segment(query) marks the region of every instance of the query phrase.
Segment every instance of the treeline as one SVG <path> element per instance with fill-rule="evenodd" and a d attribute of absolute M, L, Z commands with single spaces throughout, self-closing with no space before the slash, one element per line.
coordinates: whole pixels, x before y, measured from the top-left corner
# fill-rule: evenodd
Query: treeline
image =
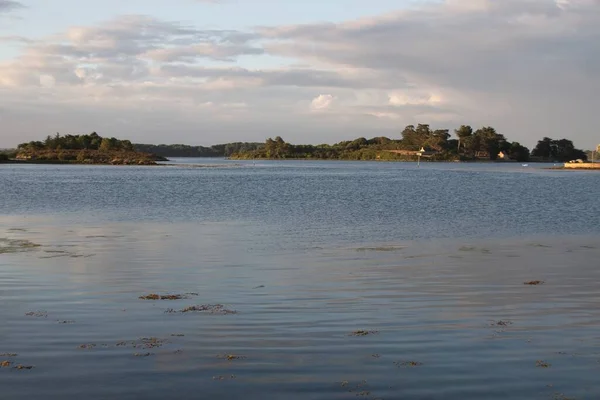
<path fill-rule="evenodd" d="M 533 157 L 549 160 L 564 162 L 581 159 L 585 162 L 588 158 L 588 153 L 582 150 L 575 148 L 571 140 L 564 139 L 556 140 L 546 137 L 545 136 L 542 140 L 538 141 L 536 148 L 532 152 Z"/>
<path fill-rule="evenodd" d="M 61 135 L 47 136 L 44 141 L 33 141 L 20 144 L 14 157 L 17 161 L 43 163 L 70 163 L 93 164 L 134 165 L 153 165 L 158 161 L 166 161 L 162 157 L 147 153 L 137 152 L 130 140 L 120 140 L 113 137 L 102 137 L 95 132 L 90 134 L 76 135 Z"/>
<path fill-rule="evenodd" d="M 15 149 L 0 149 L 0 162 L 6 162 L 15 157 L 17 152 L 16 151 Z"/>
<path fill-rule="evenodd" d="M 241 142 L 214 145 L 210 147 L 190 146 L 181 144 L 169 145 L 133 144 L 128 140 L 102 137 L 95 132 L 82 135 L 59 135 L 49 136 L 43 141 L 33 141 L 18 145 L 18 157 L 31 159 L 37 158 L 80 161 L 92 159 L 91 153 L 131 153 L 128 159 L 136 159 L 133 153 L 151 155 L 157 161 L 165 157 L 227 157 L 243 159 L 327 159 L 350 160 L 414 160 L 418 152 L 428 159 L 438 161 L 463 160 L 488 160 L 543 161 L 566 162 L 579 159 L 586 161 L 589 156 L 583 151 L 576 148 L 569 139 L 553 139 L 546 137 L 540 140 L 532 151 L 518 142 L 512 142 L 492 127 L 485 127 L 475 130 L 470 126 L 464 125 L 455 130 L 453 137 L 448 129 L 431 129 L 428 124 L 407 125 L 398 139 L 379 137 L 368 139 L 363 137 L 350 141 L 344 141 L 331 145 L 327 144 L 313 145 L 296 145 L 286 142 L 279 136 L 267 139 L 265 143 Z M 10 157 L 0 153 L 0 161 L 6 161 Z"/>
<path fill-rule="evenodd" d="M 536 147 L 531 151 L 517 142 L 509 142 L 502 134 L 498 134 L 493 127 L 485 127 L 474 132 L 470 126 L 462 126 L 454 132 L 458 138 L 459 144 L 459 153 L 468 157 L 477 157 L 478 154 L 487 154 L 491 160 L 497 159 L 501 152 L 507 155 L 512 159 L 519 161 L 529 161 L 530 159 L 538 161 L 548 161 L 565 162 L 578 159 L 587 160 L 587 155 L 585 151 L 576 148 L 571 140 L 565 139 L 561 139 L 557 140 L 545 137 L 537 143 Z"/>
<path fill-rule="evenodd" d="M 156 145 L 148 144 L 134 144 L 134 147 L 137 151 L 155 154 L 165 157 L 229 157 L 235 153 L 239 153 L 253 151 L 264 146 L 264 143 L 255 143 L 238 142 L 215 145 L 210 147 L 198 146 L 192 146 L 180 144 L 167 145 L 165 144 Z"/>
<path fill-rule="evenodd" d="M 315 145 L 295 145 L 286 142 L 279 136 L 274 139 L 269 138 L 260 148 L 252 151 L 235 153 L 231 158 L 246 159 L 316 159 L 363 160 L 386 159 L 400 159 L 404 158 L 400 155 L 384 151 L 400 149 L 400 141 L 394 140 L 384 137 L 378 137 L 370 139 L 361 138 L 351 141 L 345 141 L 331 145 L 327 144 Z"/>
<path fill-rule="evenodd" d="M 454 131 L 455 138 L 452 137 L 448 129 L 432 130 L 428 124 L 408 125 L 401 133 L 401 139 L 396 140 L 385 137 L 379 137 L 370 139 L 360 138 L 350 141 L 345 141 L 330 145 L 294 145 L 286 142 L 279 136 L 274 139 L 270 138 L 258 149 L 236 152 L 231 158 L 250 159 L 320 159 L 365 160 L 385 159 L 412 160 L 419 151 L 429 159 L 438 161 L 449 160 L 495 160 L 499 159 L 525 162 L 531 160 L 564 162 L 577 159 L 587 160 L 586 152 L 575 148 L 572 142 L 566 139 L 557 140 L 546 138 L 541 139 L 533 151 L 517 142 L 510 142 L 504 135 L 500 134 L 492 127 L 485 127 L 475 130 L 470 126 L 464 125 Z"/>
<path fill-rule="evenodd" d="M 90 134 L 78 135 L 71 135 L 67 134 L 62 136 L 58 133 L 54 136 L 47 136 L 44 141 L 32 141 L 27 143 L 23 143 L 18 146 L 18 150 L 27 151 L 56 150 L 94 150 L 106 152 L 111 151 L 121 151 L 134 152 L 135 148 L 129 140 L 119 140 L 113 137 L 109 138 L 103 138 L 94 132 Z"/>

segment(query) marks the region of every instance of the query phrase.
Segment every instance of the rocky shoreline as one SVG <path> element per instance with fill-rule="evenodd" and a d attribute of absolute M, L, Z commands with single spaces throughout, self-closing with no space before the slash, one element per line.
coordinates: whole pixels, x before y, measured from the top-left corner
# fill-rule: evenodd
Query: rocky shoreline
<path fill-rule="evenodd" d="M 580 170 L 600 170 L 600 163 L 594 162 L 596 163 L 587 162 L 585 163 L 565 163 L 563 167 L 562 166 L 563 169 Z"/>
<path fill-rule="evenodd" d="M 18 153 L 15 158 L 5 162 L 12 163 L 45 164 L 71 164 L 104 165 L 157 165 L 157 161 L 169 161 L 166 158 L 148 153 L 119 151 L 79 150 L 45 150 L 41 151 L 22 151 Z"/>

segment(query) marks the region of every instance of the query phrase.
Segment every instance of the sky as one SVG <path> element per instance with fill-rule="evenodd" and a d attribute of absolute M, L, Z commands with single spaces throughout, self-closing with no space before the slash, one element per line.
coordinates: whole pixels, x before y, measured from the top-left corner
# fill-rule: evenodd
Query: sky
<path fill-rule="evenodd" d="M 261 141 L 278 135 L 293 143 L 331 143 L 355 138 L 383 136 L 399 138 L 405 125 L 425 123 L 436 129 L 454 129 L 465 123 L 474 127 L 491 126 L 511 140 L 532 147 L 543 136 L 572 139 L 579 148 L 595 148 L 600 142 L 597 116 L 600 110 L 600 0 L 302 0 L 103 0 L 0 0 L 0 149 L 52 134 L 98 133 L 139 143 L 207 145 L 236 141 Z"/>

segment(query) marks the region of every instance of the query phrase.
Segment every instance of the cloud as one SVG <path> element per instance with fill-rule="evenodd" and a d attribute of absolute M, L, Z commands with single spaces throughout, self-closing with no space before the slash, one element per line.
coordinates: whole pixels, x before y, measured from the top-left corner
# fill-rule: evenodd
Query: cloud
<path fill-rule="evenodd" d="M 442 97 L 436 94 L 422 95 L 412 95 L 404 93 L 400 93 L 398 94 L 393 94 L 389 95 L 389 104 L 395 106 L 416 105 L 437 104 L 442 102 Z"/>
<path fill-rule="evenodd" d="M 323 142 L 360 136 L 397 136 L 405 124 L 432 123 L 437 128 L 453 128 L 461 124 L 492 125 L 508 137 L 530 145 L 543 136 L 569 136 L 582 146 L 596 144 L 588 126 L 595 125 L 600 63 L 597 40 L 600 35 L 600 1 L 594 0 L 448 0 L 425 3 L 403 11 L 338 23 L 320 23 L 253 28 L 249 31 L 204 29 L 184 23 L 137 15 L 122 16 L 95 26 L 70 27 L 52 36 L 35 40 L 7 35 L 0 37 L 0 42 L 20 44 L 22 52 L 12 59 L 0 61 L 0 108 L 12 141 L 38 137 L 47 126 L 65 127 L 69 130 L 85 126 L 84 115 L 93 127 L 119 130 L 110 120 L 140 121 L 126 129 L 134 140 L 160 141 L 161 116 L 171 123 L 167 131 L 177 131 L 176 141 L 207 144 L 219 140 L 260 140 L 283 129 L 290 135 L 286 140 Z M 208 132 L 201 139 L 193 132 Z M 22 121 L 41 121 L 27 126 Z"/>
<path fill-rule="evenodd" d="M 329 94 L 321 94 L 313 99 L 311 103 L 311 109 L 314 110 L 324 110 L 330 108 L 332 104 L 335 99 L 335 97 Z"/>
<path fill-rule="evenodd" d="M 455 110 L 444 115 L 463 116 L 464 123 L 495 124 L 508 135 L 529 143 L 542 134 L 564 135 L 566 131 L 577 139 L 585 139 L 583 121 L 593 122 L 593 107 L 600 84 L 594 71 L 600 69 L 600 54 L 597 50 L 597 39 L 600 34 L 600 3 L 596 0 L 506 0 L 501 2 L 490 0 L 449 0 L 438 4 L 432 4 L 395 13 L 336 24 L 324 23 L 261 28 L 261 33 L 271 40 L 264 46 L 270 53 L 328 66 L 332 69 L 349 66 L 371 71 L 390 86 L 403 81 L 417 95 L 393 94 L 389 97 L 390 104 L 397 106 L 434 103 L 440 106 L 451 105 Z M 439 97 L 438 91 L 450 94 Z"/>
<path fill-rule="evenodd" d="M 40 84 L 41 86 L 46 88 L 50 88 L 54 87 L 56 83 L 56 79 L 51 75 L 40 75 Z"/>
<path fill-rule="evenodd" d="M 389 112 L 381 112 L 373 111 L 371 112 L 367 112 L 367 115 L 369 115 L 373 116 L 377 118 L 381 118 L 398 119 L 401 117 L 400 115 L 395 113 Z"/>
<path fill-rule="evenodd" d="M 31 42 L 19 58 L 7 63 L 0 64 L 0 71 L 5 77 L 4 81 L 19 86 L 37 85 L 39 74 L 53 76 L 58 84 L 74 84 L 87 83 L 112 84 L 125 82 L 132 83 L 152 79 L 151 70 L 157 64 L 176 62 L 197 62 L 202 59 L 225 60 L 231 61 L 241 54 L 260 54 L 262 50 L 255 50 L 247 43 L 252 39 L 253 35 L 235 31 L 224 31 L 202 30 L 172 22 L 166 22 L 143 16 L 124 16 L 97 27 L 72 27 L 64 33 L 43 41 Z M 15 41 L 19 38 L 8 38 Z"/>
<path fill-rule="evenodd" d="M 3 35 L 5 36 L 0 36 L 0 43 L 15 43 L 26 44 L 30 44 L 34 43 L 34 40 L 25 37 L 13 35 Z"/>
<path fill-rule="evenodd" d="M 13 11 L 13 10 L 21 8 L 25 8 L 25 6 L 21 3 L 16 1 L 10 0 L 0 0 L 0 13 Z"/>
<path fill-rule="evenodd" d="M 203 43 L 201 44 L 177 48 L 162 48 L 150 50 L 143 56 L 154 61 L 161 62 L 185 62 L 194 63 L 198 61 L 202 58 L 207 58 L 219 61 L 234 62 L 236 57 L 243 55 L 260 55 L 264 53 L 264 49 L 241 44 L 234 45 L 228 44 Z"/>

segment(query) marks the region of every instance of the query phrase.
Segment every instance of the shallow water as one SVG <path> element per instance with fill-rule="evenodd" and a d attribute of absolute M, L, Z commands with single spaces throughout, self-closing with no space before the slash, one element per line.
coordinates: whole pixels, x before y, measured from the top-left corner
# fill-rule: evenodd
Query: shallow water
<path fill-rule="evenodd" d="M 600 173 L 551 171 L 530 166 L 487 164 L 423 164 L 319 162 L 231 162 L 223 160 L 173 160 L 212 166 L 110 167 L 9 165 L 0 167 L 0 355 L 0 360 L 13 363 L 0 371 L 1 398 L 180 399 L 212 398 L 363 399 L 599 399 L 600 395 L 600 295 L 598 291 L 600 248 L 597 191 Z M 205 304 L 221 304 L 236 314 L 164 312 Z M 181 300 L 150 301 L 138 297 L 152 293 L 189 295 Z M 545 281 L 541 286 L 523 285 L 532 280 Z M 374 332 L 365 336 L 352 336 L 358 330 Z M 35 367 L 30 370 L 13 369 L 18 364 Z"/>

